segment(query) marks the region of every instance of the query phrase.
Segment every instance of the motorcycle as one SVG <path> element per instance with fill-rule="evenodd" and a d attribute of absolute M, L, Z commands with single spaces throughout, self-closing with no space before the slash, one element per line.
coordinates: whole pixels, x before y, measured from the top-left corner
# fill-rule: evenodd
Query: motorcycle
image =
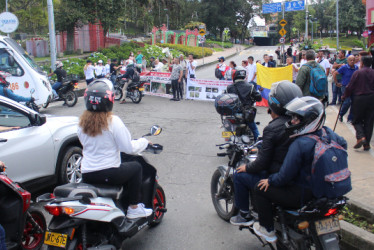
<path fill-rule="evenodd" d="M 139 79 L 132 79 L 127 88 L 127 93 L 126 98 L 130 98 L 131 99 L 133 103 L 140 103 L 141 100 L 143 96 L 144 87 L 143 86 L 145 82 L 143 81 L 139 81 Z M 115 99 L 117 101 L 122 99 L 123 95 L 123 88 L 126 82 L 130 81 L 130 79 L 127 79 L 123 78 L 123 75 L 121 75 L 117 77 L 116 84 L 114 87 Z"/>
<path fill-rule="evenodd" d="M 58 97 L 58 99 L 54 99 L 53 95 L 49 97 L 46 103 L 42 105 L 43 109 L 48 107 L 50 103 L 60 101 L 64 101 L 64 105 L 71 107 L 75 106 L 78 100 L 78 96 L 76 92 L 75 91 L 78 87 L 78 83 L 79 79 L 77 76 L 71 75 L 65 78 L 64 78 L 63 82 L 61 86 L 57 91 Z M 50 81 L 52 86 L 54 81 Z"/>
<path fill-rule="evenodd" d="M 40 109 L 38 105 L 32 100 L 32 101 L 24 103 L 26 104 L 24 105 L 31 109 L 37 112 L 39 112 Z M 30 91 L 31 95 L 31 98 L 34 92 L 35 94 L 35 89 L 31 89 Z"/>
<path fill-rule="evenodd" d="M 340 225 L 339 221 L 343 219 L 343 216 L 338 215 L 347 203 L 347 198 L 343 196 L 335 199 L 322 198 L 310 201 L 307 205 L 299 209 L 293 210 L 288 210 L 278 206 L 275 207 L 276 213 L 274 224 L 275 233 L 278 239 L 275 244 L 276 248 L 272 244 L 263 241 L 263 239 L 255 234 L 252 226 L 240 226 L 239 230 L 246 228 L 260 240 L 264 246 L 267 245 L 273 250 L 308 250 L 312 248 L 319 250 L 340 250 L 339 243 L 340 238 L 338 234 L 340 230 Z M 257 216 L 256 212 L 252 212 L 253 216 Z"/>
<path fill-rule="evenodd" d="M 21 185 L 11 180 L 7 175 L 4 168 L 0 166 L 0 224 L 5 229 L 6 237 L 5 239 L 6 249 L 10 250 L 13 249 L 40 249 L 43 243 L 43 238 L 46 227 L 46 221 L 42 213 L 29 205 L 31 205 L 31 194 L 20 186 Z"/>
<path fill-rule="evenodd" d="M 229 162 L 227 166 L 219 166 L 213 174 L 211 181 L 211 196 L 214 207 L 219 217 L 226 221 L 229 221 L 231 217 L 237 214 L 238 210 L 235 206 L 235 195 L 233 175 L 236 168 L 242 163 L 248 161 L 253 161 L 257 158 L 258 147 L 261 145 L 262 141 L 260 140 L 249 146 L 250 140 L 249 135 L 241 135 L 239 136 L 232 136 L 231 142 L 218 145 L 220 149 L 226 149 L 226 153 L 217 153 L 217 156 L 222 157 L 229 156 Z"/>
<path fill-rule="evenodd" d="M 159 184 L 157 178 L 157 170 L 151 165 L 140 155 L 132 156 L 121 153 L 122 162 L 135 160 L 141 164 L 143 168 L 142 194 L 144 206 L 153 208 L 153 213 L 148 217 L 133 219 L 126 218 L 125 209 L 128 206 L 126 198 L 126 191 L 122 187 L 105 185 L 96 185 L 81 183 L 72 183 L 56 187 L 53 194 L 45 194 L 37 198 L 37 202 L 48 202 L 44 206 L 45 210 L 53 216 L 45 236 L 44 243 L 51 249 L 63 248 L 70 249 L 119 249 L 125 239 L 131 237 L 143 229 L 148 226 L 155 226 L 161 223 L 164 215 L 167 211 L 166 206 L 166 197 L 163 189 Z M 147 151 L 157 154 L 161 152 L 163 147 L 157 144 L 148 145 Z M 157 126 L 153 126 L 150 133 L 144 136 L 157 135 L 161 132 L 161 128 Z"/>

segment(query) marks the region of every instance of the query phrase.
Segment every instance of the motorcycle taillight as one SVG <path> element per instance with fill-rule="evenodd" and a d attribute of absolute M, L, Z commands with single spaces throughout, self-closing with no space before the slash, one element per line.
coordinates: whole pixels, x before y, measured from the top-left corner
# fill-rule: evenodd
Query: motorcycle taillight
<path fill-rule="evenodd" d="M 45 205 L 44 208 L 47 212 L 54 216 L 59 216 L 61 215 L 63 211 L 62 212 L 62 207 L 58 206 Z"/>
<path fill-rule="evenodd" d="M 334 215 L 338 213 L 338 209 L 336 208 L 332 208 L 330 209 L 329 209 L 327 213 L 323 216 L 328 217 L 330 217 L 328 216 Z"/>

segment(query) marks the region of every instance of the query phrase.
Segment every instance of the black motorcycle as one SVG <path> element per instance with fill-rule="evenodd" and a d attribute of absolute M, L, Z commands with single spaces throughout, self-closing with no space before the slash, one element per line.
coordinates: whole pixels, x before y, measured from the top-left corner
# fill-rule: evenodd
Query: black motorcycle
<path fill-rule="evenodd" d="M 253 161 L 256 159 L 258 151 L 258 147 L 262 142 L 261 140 L 249 146 L 250 138 L 246 135 L 242 135 L 240 136 L 233 136 L 231 142 L 219 145 L 216 145 L 221 149 L 226 149 L 226 153 L 219 153 L 216 155 L 222 157 L 229 156 L 229 162 L 227 166 L 219 166 L 213 174 L 211 181 L 211 196 L 214 207 L 218 215 L 225 221 L 229 221 L 231 217 L 237 214 L 238 210 L 235 206 L 235 195 L 233 175 L 235 170 L 242 162 Z"/>
<path fill-rule="evenodd" d="M 38 202 L 48 202 L 44 207 L 53 217 L 48 227 L 44 241 L 50 249 L 64 248 L 69 249 L 119 249 L 125 239 L 131 237 L 144 228 L 148 226 L 156 226 L 161 222 L 166 211 L 166 197 L 163 189 L 159 184 L 157 178 L 157 170 L 145 160 L 143 156 L 135 155 L 128 155 L 121 153 L 122 162 L 131 161 L 137 161 L 143 166 L 142 201 L 146 207 L 153 207 L 153 212 L 149 217 L 145 217 L 134 219 L 130 219 L 125 216 L 126 208 L 129 204 L 127 198 L 127 190 L 121 186 L 97 185 L 82 183 L 72 183 L 56 187 L 53 194 L 46 194 L 37 198 Z M 157 154 L 162 151 L 162 145 L 154 144 L 148 146 L 146 151 Z M 157 126 L 153 126 L 150 133 L 145 136 L 156 135 L 161 132 L 161 128 Z"/>
<path fill-rule="evenodd" d="M 133 103 L 140 103 L 141 100 L 143 96 L 144 87 L 143 86 L 145 82 L 134 79 L 127 79 L 123 78 L 123 75 L 121 75 L 117 77 L 116 85 L 114 86 L 115 96 L 115 100 L 117 101 L 122 99 L 123 95 L 123 88 L 125 84 L 129 81 L 130 81 L 129 85 L 127 87 L 127 93 L 126 98 L 130 98 L 131 99 Z"/>
<path fill-rule="evenodd" d="M 78 100 L 78 96 L 75 90 L 78 88 L 78 84 L 79 78 L 74 75 L 70 75 L 63 79 L 63 82 L 61 86 L 57 91 L 58 97 L 56 100 L 53 96 L 50 96 L 45 104 L 43 104 L 43 108 L 47 108 L 51 102 L 64 101 L 64 105 L 71 107 L 75 106 Z M 51 80 L 51 85 L 53 85 L 53 83 Z"/>
<path fill-rule="evenodd" d="M 7 250 L 16 249 L 40 249 L 43 243 L 43 239 L 46 226 L 46 221 L 42 213 L 29 205 L 31 205 L 31 194 L 20 186 L 20 184 L 12 181 L 7 175 L 4 168 L 0 166 L 0 224 L 5 230 L 6 235 L 5 242 Z"/>

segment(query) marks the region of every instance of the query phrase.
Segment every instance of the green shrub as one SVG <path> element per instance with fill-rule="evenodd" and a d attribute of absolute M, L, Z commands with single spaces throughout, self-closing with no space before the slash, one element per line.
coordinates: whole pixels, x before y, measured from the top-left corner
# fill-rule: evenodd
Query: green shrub
<path fill-rule="evenodd" d="M 355 46 L 359 48 L 365 48 L 363 42 L 360 40 L 357 39 L 353 41 L 354 46 Z"/>
<path fill-rule="evenodd" d="M 195 59 L 202 58 L 203 56 L 203 51 L 201 47 L 196 47 L 188 46 L 177 44 L 158 44 L 159 46 L 164 47 L 168 47 L 171 49 L 175 49 L 181 52 L 186 56 L 189 54 L 191 54 L 193 55 Z M 209 48 L 204 48 L 204 57 L 209 56 L 213 54 L 213 50 Z"/>

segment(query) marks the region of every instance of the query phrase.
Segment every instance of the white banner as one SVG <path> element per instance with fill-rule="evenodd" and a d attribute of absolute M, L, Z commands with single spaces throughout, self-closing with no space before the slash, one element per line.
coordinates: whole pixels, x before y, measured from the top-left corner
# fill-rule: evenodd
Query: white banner
<path fill-rule="evenodd" d="M 214 101 L 218 95 L 221 95 L 226 89 L 228 85 L 232 84 L 232 81 L 218 80 L 196 79 L 188 79 L 187 81 L 186 98 L 188 99 L 192 99 L 205 100 Z"/>

